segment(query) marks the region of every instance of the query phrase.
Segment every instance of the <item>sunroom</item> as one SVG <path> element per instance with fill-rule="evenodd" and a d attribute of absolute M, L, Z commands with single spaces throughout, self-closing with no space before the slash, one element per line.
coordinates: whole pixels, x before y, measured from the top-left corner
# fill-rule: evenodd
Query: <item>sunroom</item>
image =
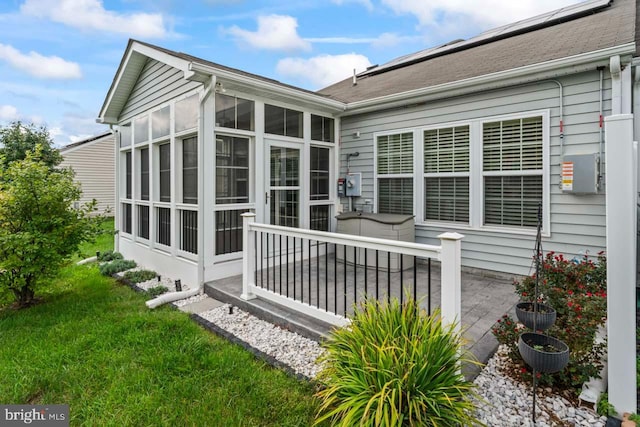
<path fill-rule="evenodd" d="M 193 285 L 242 273 L 242 213 L 254 212 L 259 223 L 326 231 L 331 230 L 338 202 L 334 183 L 337 175 L 339 120 L 332 116 L 344 110 L 343 103 L 268 79 L 132 40 L 129 44 L 100 114 L 100 120 L 111 125 L 118 138 L 116 161 L 118 214 L 117 219 L 117 248 L 127 257 Z"/>

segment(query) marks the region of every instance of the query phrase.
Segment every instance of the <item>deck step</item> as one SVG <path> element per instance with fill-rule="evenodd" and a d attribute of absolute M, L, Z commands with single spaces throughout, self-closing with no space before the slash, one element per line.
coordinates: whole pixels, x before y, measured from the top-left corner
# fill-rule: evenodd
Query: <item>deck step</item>
<path fill-rule="evenodd" d="M 211 297 L 223 302 L 237 307 L 259 318 L 313 340 L 320 341 L 328 337 L 333 326 L 325 322 L 320 321 L 304 314 L 259 298 L 247 301 L 242 299 L 239 294 L 230 289 L 212 284 L 205 284 L 205 293 Z"/>

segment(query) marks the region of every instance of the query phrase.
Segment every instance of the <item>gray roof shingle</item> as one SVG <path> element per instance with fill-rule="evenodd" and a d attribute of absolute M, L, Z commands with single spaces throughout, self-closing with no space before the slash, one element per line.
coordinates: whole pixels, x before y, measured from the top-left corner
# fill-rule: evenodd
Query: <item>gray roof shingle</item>
<path fill-rule="evenodd" d="M 634 42 L 636 37 L 636 0 L 614 0 L 611 6 L 589 15 L 551 26 L 447 54 L 381 73 L 359 78 L 355 87 L 349 78 L 325 88 L 317 92 L 340 101 L 350 103 L 447 83 L 586 53 Z"/>

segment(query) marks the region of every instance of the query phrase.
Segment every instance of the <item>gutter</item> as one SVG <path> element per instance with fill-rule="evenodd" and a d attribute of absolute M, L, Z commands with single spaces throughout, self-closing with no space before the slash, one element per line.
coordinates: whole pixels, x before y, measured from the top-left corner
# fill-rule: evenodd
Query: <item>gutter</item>
<path fill-rule="evenodd" d="M 237 82 L 242 85 L 280 94 L 287 97 L 306 101 L 314 104 L 323 106 L 336 112 L 343 112 L 347 107 L 345 103 L 328 98 L 325 96 L 294 89 L 274 83 L 246 76 L 238 75 L 240 74 L 194 62 L 190 62 L 188 68 L 190 72 L 199 73 L 216 76 L 218 78 L 230 81 Z"/>
<path fill-rule="evenodd" d="M 635 51 L 635 42 L 625 44 L 587 53 L 503 71 L 442 84 L 350 103 L 346 104 L 346 108 L 341 117 L 406 106 L 415 103 L 463 94 L 468 94 L 470 89 L 475 86 L 480 86 L 477 91 L 507 87 L 526 82 L 521 80 L 536 74 L 543 74 L 536 76 L 535 80 L 546 80 L 562 74 L 558 69 L 566 67 L 566 74 L 592 70 L 596 66 L 608 66 L 612 56 L 621 55 L 632 55 Z"/>

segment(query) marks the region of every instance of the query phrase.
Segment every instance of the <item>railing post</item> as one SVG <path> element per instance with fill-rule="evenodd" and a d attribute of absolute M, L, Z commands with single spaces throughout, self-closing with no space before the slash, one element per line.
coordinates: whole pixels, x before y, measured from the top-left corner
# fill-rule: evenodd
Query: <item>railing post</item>
<path fill-rule="evenodd" d="M 254 273 L 256 268 L 255 259 L 254 235 L 255 231 L 249 226 L 255 222 L 256 213 L 248 212 L 242 214 L 243 222 L 243 286 L 241 298 L 245 300 L 250 300 L 256 298 L 252 291 L 252 287 L 255 286 L 254 279 Z"/>
<path fill-rule="evenodd" d="M 612 115 L 605 119 L 606 163 L 606 230 L 607 262 L 608 376 L 608 399 L 618 412 L 635 412 L 636 408 L 636 363 L 636 263 L 637 192 L 635 176 L 637 164 L 633 138 L 633 114 Z"/>
<path fill-rule="evenodd" d="M 455 322 L 456 326 L 456 332 L 460 332 L 461 302 L 461 241 L 464 235 L 454 232 L 448 232 L 437 236 L 441 241 L 441 314 L 445 327 Z"/>

